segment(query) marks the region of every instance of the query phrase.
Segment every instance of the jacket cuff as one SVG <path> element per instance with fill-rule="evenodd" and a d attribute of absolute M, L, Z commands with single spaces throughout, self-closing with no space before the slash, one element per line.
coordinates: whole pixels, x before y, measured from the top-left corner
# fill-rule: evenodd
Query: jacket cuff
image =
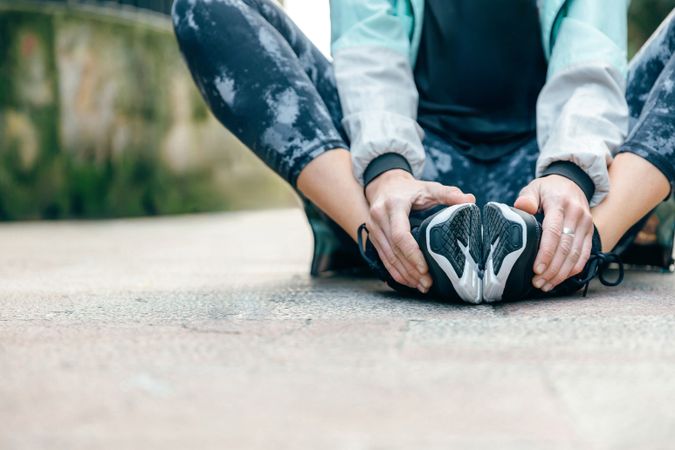
<path fill-rule="evenodd" d="M 399 169 L 404 170 L 412 174 L 411 166 L 405 157 L 397 153 L 386 153 L 377 157 L 370 162 L 364 172 L 363 178 L 364 186 L 366 186 L 381 174 L 390 170 Z"/>
<path fill-rule="evenodd" d="M 578 185 L 584 193 L 587 199 L 590 203 L 595 193 L 595 184 L 589 175 L 577 165 L 568 161 L 559 161 L 551 164 L 543 171 L 540 177 L 545 177 L 551 175 L 560 175 L 572 181 Z"/>

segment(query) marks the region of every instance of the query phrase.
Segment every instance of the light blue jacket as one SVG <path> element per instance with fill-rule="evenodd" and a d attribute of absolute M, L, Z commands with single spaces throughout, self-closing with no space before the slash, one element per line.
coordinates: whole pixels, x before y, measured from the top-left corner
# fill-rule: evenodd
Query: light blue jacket
<path fill-rule="evenodd" d="M 609 191 L 608 166 L 612 160 L 612 152 L 625 140 L 628 124 L 628 110 L 625 98 L 625 78 L 627 67 L 627 9 L 630 0 L 537 0 L 541 25 L 543 46 L 549 63 L 547 82 L 540 95 L 537 107 L 537 134 L 541 153 L 537 168 L 538 175 L 554 161 L 571 161 L 581 167 L 595 183 L 596 192 L 591 204 L 598 204 Z M 418 98 L 412 72 L 417 56 L 423 25 L 425 0 L 331 0 L 332 46 L 336 77 L 344 114 L 344 125 L 350 138 L 354 172 L 359 181 L 369 162 L 382 153 L 397 152 L 406 157 L 418 178 L 422 173 L 425 156 L 421 141 L 423 133 L 416 120 Z"/>

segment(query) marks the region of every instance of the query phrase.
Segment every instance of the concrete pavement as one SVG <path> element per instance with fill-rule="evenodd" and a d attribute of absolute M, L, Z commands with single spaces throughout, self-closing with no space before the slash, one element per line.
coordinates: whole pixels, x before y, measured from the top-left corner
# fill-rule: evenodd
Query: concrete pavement
<path fill-rule="evenodd" d="M 416 301 L 398 297 L 373 280 L 311 279 L 306 275 L 312 240 L 300 210 L 277 211 L 83 223 L 21 223 L 0 225 L 0 449 L 187 449 L 364 449 L 531 448 L 666 449 L 675 447 L 675 276 L 650 273 L 629 273 L 621 289 L 610 289 L 594 284 L 588 297 L 476 307 Z"/>

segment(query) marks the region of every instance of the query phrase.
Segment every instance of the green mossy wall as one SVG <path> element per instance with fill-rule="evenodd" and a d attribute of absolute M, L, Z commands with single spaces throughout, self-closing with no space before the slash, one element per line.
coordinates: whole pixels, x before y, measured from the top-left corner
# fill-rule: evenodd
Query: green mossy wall
<path fill-rule="evenodd" d="M 153 14 L 112 12 L 106 9 L 80 8 L 0 1 L 0 219 L 67 218 L 129 216 L 193 212 L 287 205 L 295 201 L 291 190 L 210 116 L 181 59 L 169 21 Z"/>

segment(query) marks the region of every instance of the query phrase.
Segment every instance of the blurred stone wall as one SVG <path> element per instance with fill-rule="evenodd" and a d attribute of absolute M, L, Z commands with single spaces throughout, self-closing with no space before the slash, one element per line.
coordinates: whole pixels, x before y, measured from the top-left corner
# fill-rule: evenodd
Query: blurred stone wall
<path fill-rule="evenodd" d="M 63 5 L 0 1 L 0 219 L 122 216 L 203 211 L 286 205 L 295 201 L 291 190 L 233 137 L 211 116 L 198 93 L 180 56 L 169 20 L 156 14 L 87 7 L 68 7 Z"/>

